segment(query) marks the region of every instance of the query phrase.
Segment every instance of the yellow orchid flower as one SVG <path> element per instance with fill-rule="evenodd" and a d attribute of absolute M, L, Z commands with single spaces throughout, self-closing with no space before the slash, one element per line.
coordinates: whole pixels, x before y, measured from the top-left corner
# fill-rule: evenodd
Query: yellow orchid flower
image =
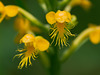
<path fill-rule="evenodd" d="M 58 10 L 56 13 L 52 11 L 46 14 L 46 19 L 49 24 L 51 24 L 51 28 L 52 32 L 50 35 L 52 40 L 53 38 L 52 44 L 54 41 L 56 37 L 57 39 L 56 40 L 56 44 L 55 44 L 56 46 L 58 42 L 59 47 L 61 43 L 63 47 L 63 43 L 66 47 L 68 43 L 67 44 L 68 36 L 75 36 L 72 34 L 71 33 L 67 27 L 68 23 L 71 22 L 71 14 L 70 13 L 66 11 L 62 11 Z"/>
<path fill-rule="evenodd" d="M 94 28 L 94 31 L 92 33 L 91 32 L 89 36 L 90 40 L 93 44 L 97 44 L 100 43 L 100 26 L 95 26 L 97 25 L 89 24 L 91 25 L 89 26 Z"/>
<path fill-rule="evenodd" d="M 12 17 L 16 16 L 18 13 L 18 7 L 14 5 L 10 5 L 4 6 L 4 5 L 0 0 L 0 24 L 2 21 L 5 17 L 5 16 Z"/>
<path fill-rule="evenodd" d="M 29 65 L 32 65 L 31 61 L 31 57 L 34 61 L 36 57 L 36 56 L 38 53 L 38 52 L 42 51 L 46 51 L 49 47 L 49 42 L 47 40 L 40 36 L 35 37 L 31 34 L 27 34 L 24 36 L 23 37 L 20 41 L 20 43 L 24 43 L 25 44 L 25 48 L 20 50 L 17 50 L 17 51 L 22 53 L 15 55 L 16 58 L 16 56 L 21 57 L 21 60 L 18 66 L 19 69 L 22 69 L 25 64 L 25 67 L 27 67 L 29 61 Z"/>

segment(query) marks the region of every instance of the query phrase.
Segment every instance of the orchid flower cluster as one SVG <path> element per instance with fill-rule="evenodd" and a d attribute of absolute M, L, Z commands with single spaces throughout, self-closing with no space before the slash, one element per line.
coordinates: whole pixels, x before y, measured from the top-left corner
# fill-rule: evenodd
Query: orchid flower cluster
<path fill-rule="evenodd" d="M 38 19 L 28 12 L 22 8 L 18 6 L 12 5 L 8 5 L 4 6 L 4 5 L 0 0 L 0 23 L 2 22 L 4 18 L 9 17 L 13 17 L 17 16 L 15 20 L 14 27 L 15 29 L 18 33 L 15 39 L 15 43 L 20 44 L 24 43 L 24 48 L 22 49 L 18 49 L 19 54 L 15 55 L 14 58 L 16 57 L 21 58 L 21 60 L 18 66 L 19 69 L 22 69 L 24 66 L 27 67 L 29 63 L 29 65 L 32 65 L 31 59 L 35 60 L 38 56 L 39 55 L 40 55 L 42 60 L 44 61 L 44 65 L 48 66 L 49 69 L 52 68 L 52 63 L 51 65 L 52 60 L 51 60 L 49 55 L 51 50 L 54 51 L 54 55 L 58 55 L 56 54 L 60 51 L 54 49 L 59 48 L 63 48 L 64 46 L 66 47 L 69 45 L 70 45 L 69 49 L 64 51 L 62 54 L 61 59 L 59 57 L 59 62 L 62 62 L 66 60 L 74 53 L 76 49 L 85 39 L 89 37 L 91 42 L 95 44 L 96 44 L 100 43 L 100 26 L 97 26 L 93 24 L 90 24 L 88 28 L 83 31 L 80 35 L 76 36 L 73 32 L 73 35 L 72 32 L 70 30 L 74 28 L 77 24 L 78 23 L 77 18 L 76 16 L 71 14 L 70 12 L 72 8 L 78 5 L 88 10 L 92 5 L 93 4 L 89 1 L 91 0 L 67 0 L 57 1 L 58 3 L 59 4 L 55 6 L 51 4 L 50 4 L 49 0 L 45 1 L 46 0 L 38 0 L 40 5 L 43 9 L 46 14 L 45 16 L 47 23 L 48 24 L 45 24 L 41 23 Z M 70 44 L 68 42 L 70 36 L 74 36 L 74 38 L 77 38 L 71 43 L 73 44 Z M 40 34 L 46 34 L 44 35 L 51 37 L 49 38 L 45 38 L 47 37 L 40 36 Z M 52 73 L 53 73 L 52 69 L 51 72 Z M 57 60 L 56 57 L 55 60 Z M 53 0 L 55 1 L 57 0 Z M 55 43 L 55 47 L 54 45 Z M 57 75 L 56 73 L 55 75 Z M 37 33 L 39 34 L 36 34 Z M 53 41 L 50 41 L 51 40 Z"/>

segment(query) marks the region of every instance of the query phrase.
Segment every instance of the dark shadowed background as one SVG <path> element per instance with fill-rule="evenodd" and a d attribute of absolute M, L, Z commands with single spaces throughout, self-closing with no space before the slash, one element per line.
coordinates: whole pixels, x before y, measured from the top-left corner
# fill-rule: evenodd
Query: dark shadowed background
<path fill-rule="evenodd" d="M 3 20 L 3 21 L 0 25 L 0 75 L 46 75 L 46 73 L 44 69 L 41 65 L 41 64 L 38 59 L 35 61 L 32 60 L 32 66 L 28 67 L 29 68 L 24 68 L 21 70 L 17 69 L 18 64 L 20 61 L 20 59 L 17 59 L 17 58 L 13 60 L 13 57 L 16 53 L 17 48 L 18 50 L 18 44 L 17 46 L 14 42 L 14 38 L 16 37 L 17 33 L 14 29 L 13 27 L 14 21 L 15 18 L 11 18 L 10 20 Z M 81 47 L 80 47 L 78 51 L 66 62 L 62 65 L 61 74 L 62 75 L 100 75 L 100 44 L 96 45 L 92 44 L 89 40 Z M 89 10 L 91 11 L 86 11 L 80 7 L 78 6 L 73 8 L 71 12 L 73 14 L 77 16 L 79 24 L 72 30 L 72 33 L 78 34 L 86 28 L 88 27 L 88 23 L 100 24 L 100 0 L 91 0 L 92 4 L 93 4 L 91 9 Z M 0 0 L 6 5 L 11 4 L 18 5 L 25 9 L 36 16 L 38 19 L 44 23 L 46 23 L 45 16 L 45 14 L 39 5 L 37 1 L 38 0 Z"/>

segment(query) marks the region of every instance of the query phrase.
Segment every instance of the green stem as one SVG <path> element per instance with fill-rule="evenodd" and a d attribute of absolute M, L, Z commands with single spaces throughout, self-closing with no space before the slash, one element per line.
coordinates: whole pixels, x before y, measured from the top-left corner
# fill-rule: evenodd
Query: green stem
<path fill-rule="evenodd" d="M 31 14 L 25 10 L 20 7 L 18 7 L 19 12 L 22 14 L 29 20 L 36 26 L 40 28 L 44 31 L 47 31 L 48 33 L 48 29 L 44 26 L 46 25 L 44 25 L 37 19 Z"/>
<path fill-rule="evenodd" d="M 88 38 L 89 34 L 94 31 L 94 28 L 88 28 L 86 29 L 81 33 L 80 34 L 73 42 L 70 48 L 69 49 L 64 51 L 62 57 L 61 58 L 61 62 L 63 62 L 67 60 L 70 56 L 73 56 L 71 55 L 77 51 L 77 49 L 84 40 Z"/>
<path fill-rule="evenodd" d="M 52 55 L 51 56 L 51 65 L 49 71 L 49 75 L 60 75 L 60 65 L 61 67 L 60 61 L 58 56 L 59 52 L 58 54 L 59 49 L 58 51 L 57 47 L 54 47 L 54 49 L 55 53 Z"/>

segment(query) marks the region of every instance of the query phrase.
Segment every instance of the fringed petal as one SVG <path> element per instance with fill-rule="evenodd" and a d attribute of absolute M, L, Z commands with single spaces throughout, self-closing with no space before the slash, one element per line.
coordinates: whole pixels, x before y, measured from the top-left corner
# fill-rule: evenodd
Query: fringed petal
<path fill-rule="evenodd" d="M 60 48 L 61 44 L 62 46 L 65 45 L 65 46 L 70 45 L 66 42 L 68 41 L 68 37 L 70 36 L 74 36 L 76 35 L 72 34 L 71 33 L 66 27 L 66 23 L 56 23 L 54 26 L 56 27 L 52 28 L 52 33 L 50 34 L 51 38 L 52 40 L 53 38 L 51 45 L 54 41 L 55 39 L 56 41 L 55 45 L 57 45 L 58 44 Z"/>

